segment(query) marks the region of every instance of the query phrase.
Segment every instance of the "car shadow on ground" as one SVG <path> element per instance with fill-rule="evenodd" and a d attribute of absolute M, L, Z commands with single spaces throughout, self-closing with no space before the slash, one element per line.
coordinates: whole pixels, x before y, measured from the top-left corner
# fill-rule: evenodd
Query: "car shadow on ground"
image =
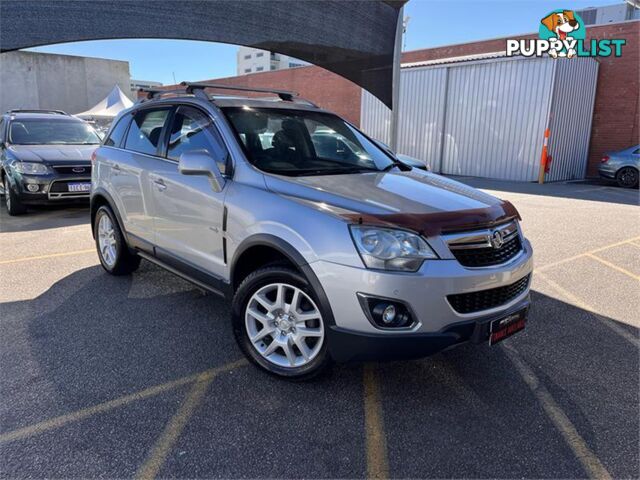
<path fill-rule="evenodd" d="M 86 268 L 64 278 L 34 300 L 2 304 L 0 425 L 5 433 L 240 359 L 230 327 L 228 302 L 199 291 L 174 276 L 146 263 L 131 277 L 110 277 L 99 267 Z M 375 365 L 381 392 L 381 405 L 391 477 L 528 477 L 585 477 L 585 470 L 504 348 L 467 345 L 426 359 Z M 361 365 L 342 365 L 311 383 L 292 383 L 273 378 L 252 367 L 240 367 L 216 380 L 187 424 L 161 470 L 160 476 L 182 477 L 275 478 L 362 477 L 366 475 L 367 449 Z M 534 305 L 528 327 L 523 333 L 507 341 L 514 354 L 529 367 L 613 477 L 632 477 L 638 472 L 638 348 L 588 312 L 533 291 Z M 133 475 L 184 398 L 187 387 L 75 423 L 1 446 L 4 476 L 124 477 Z M 637 337 L 638 329 L 618 323 L 620 327 Z"/>
<path fill-rule="evenodd" d="M 614 183 L 606 180 L 594 179 L 581 182 L 564 183 L 560 182 L 540 184 L 531 182 L 521 182 L 498 180 L 475 177 L 447 176 L 475 188 L 504 192 L 508 192 L 532 195 L 538 195 L 554 197 L 631 205 L 640 205 L 640 194 L 638 189 L 627 189 L 619 187 Z"/>
<path fill-rule="evenodd" d="M 89 208 L 89 202 L 73 204 L 30 207 L 27 213 L 17 216 L 12 217 L 8 214 L 4 204 L 4 198 L 0 203 L 0 232 L 5 232 L 9 233 L 34 231 L 74 226 L 84 224 L 88 225 L 90 221 Z"/>

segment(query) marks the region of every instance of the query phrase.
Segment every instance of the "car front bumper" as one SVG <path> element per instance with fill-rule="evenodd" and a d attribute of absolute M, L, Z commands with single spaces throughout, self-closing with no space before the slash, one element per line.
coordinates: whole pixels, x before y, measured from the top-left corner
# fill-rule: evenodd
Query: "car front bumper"
<path fill-rule="evenodd" d="M 422 358 L 468 342 L 479 344 L 488 342 L 491 322 L 523 310 L 527 312 L 530 307 L 530 296 L 527 291 L 527 295 L 514 305 L 500 314 L 495 314 L 472 320 L 463 321 L 452 325 L 439 332 L 427 333 L 398 333 L 382 335 L 378 334 L 356 332 L 335 326 L 330 327 L 327 336 L 329 341 L 328 346 L 331 356 L 336 362 L 379 360 L 394 360 Z"/>
<path fill-rule="evenodd" d="M 36 205 L 53 204 L 65 202 L 84 201 L 89 200 L 90 195 L 90 191 L 82 192 L 69 192 L 67 185 L 70 183 L 91 183 L 91 177 L 85 174 L 81 175 L 60 175 L 56 174 L 40 175 L 31 175 L 14 173 L 12 180 L 12 185 L 20 201 L 27 205 Z M 28 185 L 38 185 L 38 190 L 34 192 L 28 190 Z"/>
<path fill-rule="evenodd" d="M 392 358 L 424 356 L 474 338 L 478 341 L 485 341 L 486 337 L 472 334 L 478 325 L 483 325 L 492 320 L 529 306 L 529 292 L 533 267 L 532 250 L 530 243 L 524 239 L 522 252 L 515 258 L 502 266 L 483 268 L 465 268 L 456 259 L 427 261 L 417 273 L 394 273 L 351 267 L 323 261 L 314 262 L 309 265 L 322 285 L 332 310 L 335 324 L 330 326 L 330 349 L 340 350 L 345 343 L 352 344 L 354 354 L 334 353 L 338 357 L 369 358 L 368 351 L 383 353 L 388 349 Z M 415 318 L 415 324 L 409 329 L 398 330 L 377 328 L 368 318 L 358 298 L 358 294 L 400 301 L 407 305 Z M 504 303 L 495 307 L 470 313 L 460 313 L 453 308 L 447 299 L 449 295 L 471 293 L 511 285 L 528 276 L 529 280 L 524 290 Z"/>

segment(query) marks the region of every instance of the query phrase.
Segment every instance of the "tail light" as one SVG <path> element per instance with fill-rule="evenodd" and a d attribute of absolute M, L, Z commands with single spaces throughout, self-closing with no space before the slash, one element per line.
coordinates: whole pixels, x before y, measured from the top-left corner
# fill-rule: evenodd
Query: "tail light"
<path fill-rule="evenodd" d="M 604 155 L 601 160 L 601 163 L 607 163 L 609 161 L 610 157 L 608 155 Z"/>

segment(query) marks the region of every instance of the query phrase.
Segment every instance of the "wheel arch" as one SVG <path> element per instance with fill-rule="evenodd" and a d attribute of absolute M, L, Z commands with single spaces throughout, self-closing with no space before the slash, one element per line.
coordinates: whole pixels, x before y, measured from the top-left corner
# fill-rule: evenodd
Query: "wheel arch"
<path fill-rule="evenodd" d="M 249 260 L 253 257 L 252 253 L 269 251 L 283 259 L 302 274 L 310 284 L 318 297 L 329 325 L 335 325 L 330 303 L 320 282 L 312 269 L 301 253 L 285 240 L 270 234 L 255 234 L 243 241 L 235 251 L 230 267 L 230 286 L 234 292 L 247 273 L 251 273 L 255 268 L 251 269 L 252 265 Z M 257 268 L 268 264 L 264 262 L 257 262 Z"/>
<path fill-rule="evenodd" d="M 119 228 L 128 244 L 128 238 L 126 230 L 123 227 L 123 223 L 114 201 L 110 194 L 103 189 L 98 189 L 92 193 L 90 200 L 90 218 L 92 235 L 95 237 L 94 223 L 96 214 L 99 208 L 104 205 L 108 206 L 111 210 L 116 218 Z"/>

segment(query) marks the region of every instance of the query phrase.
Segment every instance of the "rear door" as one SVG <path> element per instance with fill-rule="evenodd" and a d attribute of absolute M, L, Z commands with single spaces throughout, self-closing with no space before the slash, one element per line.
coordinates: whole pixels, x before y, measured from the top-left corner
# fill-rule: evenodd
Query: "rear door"
<path fill-rule="evenodd" d="M 228 185 L 220 192 L 213 192 L 207 176 L 186 176 L 179 173 L 178 166 L 180 155 L 187 151 L 205 149 L 217 158 L 227 158 L 218 165 L 223 174 L 228 173 L 229 155 L 221 136 L 208 113 L 196 107 L 183 105 L 176 108 L 171 120 L 170 127 L 166 134 L 165 161 L 159 162 L 150 177 L 153 195 L 154 217 L 154 227 L 156 234 L 156 254 L 168 262 L 177 261 L 196 270 L 200 270 L 219 278 L 224 278 L 225 266 L 222 225 L 223 219 L 224 199 Z"/>
<path fill-rule="evenodd" d="M 116 205 L 123 221 L 125 230 L 130 234 L 148 243 L 153 243 L 155 239 L 153 227 L 153 213 L 150 207 L 151 188 L 149 182 L 149 173 L 155 169 L 157 163 L 161 162 L 159 155 L 159 150 L 163 131 L 172 107 L 168 106 L 161 108 L 150 108 L 137 111 L 132 118 L 123 144 L 123 148 L 114 150 L 109 156 L 111 189 L 115 194 Z"/>

